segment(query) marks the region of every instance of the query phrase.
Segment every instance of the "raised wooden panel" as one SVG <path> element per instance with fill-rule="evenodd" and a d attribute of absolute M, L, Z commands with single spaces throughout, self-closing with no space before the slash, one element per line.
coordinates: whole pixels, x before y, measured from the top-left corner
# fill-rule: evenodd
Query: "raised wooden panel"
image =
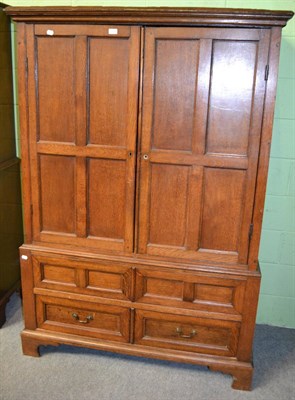
<path fill-rule="evenodd" d="M 124 239 L 125 218 L 126 198 L 125 188 L 126 182 L 126 168 L 125 161 L 114 160 L 88 159 L 88 220 L 89 225 L 88 230 L 88 235 L 96 237 L 116 239 Z"/>
<path fill-rule="evenodd" d="M 77 261 L 56 257 L 35 255 L 33 258 L 34 280 L 36 288 L 70 292 L 78 294 L 84 294 L 125 300 L 133 298 L 133 271 L 129 265 L 123 265 L 115 263 L 89 262 Z"/>
<path fill-rule="evenodd" d="M 214 40 L 213 46 L 210 94 L 208 117 L 207 144 L 207 152 L 217 153 L 247 155 L 248 149 L 249 135 L 255 78 L 257 51 L 257 42 L 243 41 L 224 41 Z"/>
<path fill-rule="evenodd" d="M 189 151 L 192 147 L 192 141 L 194 125 L 194 106 L 196 94 L 197 67 L 198 63 L 199 40 L 180 40 L 169 38 L 156 40 L 154 75 L 154 86 L 153 129 L 152 133 L 153 137 L 152 147 L 156 149 L 184 150 Z M 179 71 L 181 71 L 182 79 L 179 79 Z"/>
<path fill-rule="evenodd" d="M 125 299 L 131 299 L 133 291 L 132 280 L 132 271 L 130 267 L 126 266 L 120 266 L 114 265 L 106 266 L 96 265 L 96 270 L 92 267 L 86 266 L 86 291 L 89 293 L 94 293 L 100 296 L 105 297 Z"/>
<path fill-rule="evenodd" d="M 77 269 L 71 265 L 67 262 L 61 263 L 60 260 L 51 258 L 35 257 L 34 255 L 33 260 L 33 264 L 34 284 L 36 288 L 40 287 L 46 289 L 60 290 L 67 291 L 75 291 L 78 286 L 77 273 Z"/>
<path fill-rule="evenodd" d="M 232 315 L 239 319 L 242 312 L 246 282 L 246 278 L 238 276 L 233 276 L 225 277 L 218 274 L 214 274 L 190 272 L 168 271 L 158 268 L 154 270 L 139 267 L 136 271 L 136 284 L 135 293 L 136 301 L 141 303 L 158 304 L 169 306 L 220 312 Z"/>
<path fill-rule="evenodd" d="M 211 319 L 200 318 L 184 316 L 139 310 L 136 310 L 135 323 L 135 343 L 151 346 L 203 353 L 232 356 L 236 354 L 239 330 L 239 323 L 231 321 L 222 321 Z"/>
<path fill-rule="evenodd" d="M 71 285 L 76 286 L 75 280 L 75 269 L 71 268 L 63 267 L 58 267 L 46 264 L 43 265 L 42 282 L 61 283 L 65 284 L 66 285 Z"/>
<path fill-rule="evenodd" d="M 241 224 L 242 212 L 244 205 L 244 194 L 245 172 L 238 170 L 206 168 L 204 179 L 204 194 L 200 246 L 203 249 L 209 249 L 238 252 L 238 242 Z"/>
<path fill-rule="evenodd" d="M 145 280 L 145 290 L 147 294 L 151 297 L 161 297 L 161 296 L 173 299 L 182 299 L 183 295 L 183 282 L 177 280 L 173 281 L 165 279 L 157 278 L 150 277 L 150 278 Z"/>
<path fill-rule="evenodd" d="M 133 283 L 133 273 L 131 268 L 127 266 L 121 267 L 115 265 L 111 265 L 107 268 L 108 267 L 103 268 L 99 265 L 97 269 L 88 269 L 86 272 L 86 289 L 89 293 L 91 291 L 96 294 L 103 297 L 117 298 L 122 299 L 132 299 L 134 290 Z"/>
<path fill-rule="evenodd" d="M 194 301 L 207 301 L 215 303 L 223 304 L 228 305 L 232 305 L 233 301 L 234 287 L 219 286 L 215 285 L 205 284 L 200 283 L 194 285 Z"/>
<path fill-rule="evenodd" d="M 121 288 L 121 276 L 116 274 L 112 274 L 111 272 L 91 271 L 89 271 L 88 274 L 88 279 L 87 279 L 89 288 L 95 288 L 104 287 L 111 291 L 119 291 Z"/>
<path fill-rule="evenodd" d="M 37 102 L 38 106 L 37 123 L 39 130 L 38 140 L 62 142 L 75 142 L 75 67 L 74 63 L 75 53 L 75 45 L 73 37 L 38 37 L 36 50 L 37 64 L 36 72 L 37 82 Z"/>
<path fill-rule="evenodd" d="M 38 327 L 43 329 L 72 334 L 97 338 L 114 341 L 125 342 L 129 342 L 129 323 L 130 313 L 128 309 L 122 307 L 102 305 L 64 299 L 42 296 L 37 296 L 36 308 L 37 312 L 37 323 Z"/>
<path fill-rule="evenodd" d="M 152 164 L 151 181 L 150 221 L 150 231 L 149 242 L 155 244 L 162 244 L 176 246 L 183 246 L 185 241 L 186 227 L 187 199 L 186 200 L 188 180 L 188 167 L 184 166 L 180 166 Z"/>
<path fill-rule="evenodd" d="M 125 147 L 127 142 L 128 94 L 129 45 L 129 41 L 124 38 L 97 38 L 93 37 L 89 39 L 89 139 L 89 143 L 101 145 L 114 146 L 121 146 Z"/>
<path fill-rule="evenodd" d="M 58 233 L 75 233 L 75 225 L 76 209 L 75 200 L 76 196 L 75 187 L 75 158 L 71 157 L 47 155 L 40 155 L 39 160 L 40 175 L 41 213 L 41 230 Z"/>

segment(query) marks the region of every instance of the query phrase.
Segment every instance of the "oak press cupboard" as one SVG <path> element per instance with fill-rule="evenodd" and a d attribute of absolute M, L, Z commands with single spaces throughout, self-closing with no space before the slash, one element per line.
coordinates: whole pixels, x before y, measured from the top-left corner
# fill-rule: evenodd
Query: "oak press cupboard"
<path fill-rule="evenodd" d="M 37 356 L 39 345 L 67 344 L 142 356 L 203 365 L 233 375 L 233 388 L 250 390 L 252 375 L 252 345 L 260 280 L 258 253 L 268 165 L 278 66 L 281 30 L 294 13 L 286 11 L 180 8 L 35 7 L 23 8 L 10 7 L 5 10 L 17 23 L 19 95 L 22 149 L 22 167 L 25 231 L 25 244 L 20 248 L 25 326 L 22 336 L 24 354 Z"/>

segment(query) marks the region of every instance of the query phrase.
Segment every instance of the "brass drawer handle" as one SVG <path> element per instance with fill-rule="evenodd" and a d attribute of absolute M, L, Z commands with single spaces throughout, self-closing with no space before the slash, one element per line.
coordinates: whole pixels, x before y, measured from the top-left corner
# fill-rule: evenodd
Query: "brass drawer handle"
<path fill-rule="evenodd" d="M 183 334 L 182 328 L 178 327 L 177 326 L 176 331 L 181 338 L 191 339 L 192 338 L 197 334 L 197 332 L 194 328 L 189 335 L 187 335 Z"/>
<path fill-rule="evenodd" d="M 92 319 L 93 321 L 93 316 L 91 315 L 89 315 L 85 318 L 87 319 L 81 320 L 80 321 L 79 315 L 75 313 L 72 313 L 72 317 L 80 323 L 85 324 L 89 323 Z"/>

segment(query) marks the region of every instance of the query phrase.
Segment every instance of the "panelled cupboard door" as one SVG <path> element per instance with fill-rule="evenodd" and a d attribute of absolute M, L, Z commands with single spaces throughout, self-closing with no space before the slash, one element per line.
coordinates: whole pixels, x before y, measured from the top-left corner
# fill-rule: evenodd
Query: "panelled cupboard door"
<path fill-rule="evenodd" d="M 145 43 L 143 89 L 143 106 L 140 172 L 139 239 L 138 252 L 145 254 L 167 256 L 209 261 L 219 261 L 246 264 L 249 244 L 249 231 L 251 223 L 265 88 L 265 70 L 268 58 L 269 29 L 178 28 L 146 28 Z"/>
<path fill-rule="evenodd" d="M 121 26 L 69 25 L 42 25 L 27 25 L 28 84 L 30 132 L 30 156 L 32 176 L 33 226 L 34 240 L 58 243 L 70 244 L 129 252 L 133 252 L 135 174 L 140 38 L 140 31 L 138 27 Z"/>

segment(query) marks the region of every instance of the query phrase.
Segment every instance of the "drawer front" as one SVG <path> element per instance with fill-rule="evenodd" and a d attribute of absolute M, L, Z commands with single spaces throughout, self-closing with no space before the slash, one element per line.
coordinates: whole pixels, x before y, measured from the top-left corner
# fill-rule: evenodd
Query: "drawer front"
<path fill-rule="evenodd" d="M 166 348 L 225 356 L 235 356 L 237 348 L 240 324 L 236 322 L 211 319 L 182 316 L 140 310 L 136 310 L 135 323 L 135 343 L 149 346 Z"/>
<path fill-rule="evenodd" d="M 59 299 L 47 296 L 37 296 L 36 302 L 37 316 L 37 324 L 39 328 L 65 333 L 80 335 L 114 341 L 125 342 L 129 342 L 130 320 L 130 310 L 122 307 L 101 305 L 97 304 L 92 304 L 64 299 Z"/>
<path fill-rule="evenodd" d="M 105 264 L 101 262 L 93 263 L 76 261 L 51 257 L 38 256 L 34 255 L 33 259 L 34 277 L 34 282 L 35 286 L 47 289 L 72 292 L 126 300 L 132 298 L 132 270 L 129 266 L 116 264 Z"/>
<path fill-rule="evenodd" d="M 245 277 L 236 276 L 228 278 L 217 274 L 189 272 L 185 273 L 176 271 L 169 272 L 158 269 L 157 271 L 143 268 L 136 271 L 136 301 L 144 303 L 162 304 L 168 306 L 181 307 L 193 309 L 201 309 L 226 313 L 241 314 L 243 305 L 244 294 L 247 281 Z"/>

